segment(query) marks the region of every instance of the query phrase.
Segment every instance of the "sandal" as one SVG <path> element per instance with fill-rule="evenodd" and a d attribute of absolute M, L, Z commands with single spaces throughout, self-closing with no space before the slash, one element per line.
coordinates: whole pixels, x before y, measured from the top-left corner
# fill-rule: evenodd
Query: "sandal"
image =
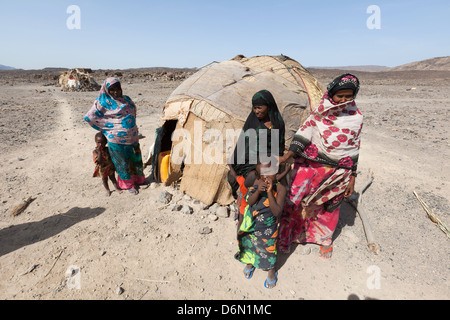
<path fill-rule="evenodd" d="M 270 281 L 268 277 L 266 279 L 264 283 L 265 288 L 270 289 L 274 288 L 273 287 L 269 287 L 269 285 L 274 284 L 277 282 L 277 276 L 278 272 L 275 272 L 275 279 L 271 281 Z"/>
<path fill-rule="evenodd" d="M 133 195 L 137 195 L 138 193 L 138 191 L 134 188 L 128 189 L 128 191 Z"/>
<path fill-rule="evenodd" d="M 320 253 L 319 258 L 321 258 L 321 259 L 326 261 L 331 259 L 331 255 L 330 257 L 324 257 L 325 254 L 329 252 L 332 252 L 333 250 L 333 246 L 331 245 L 329 249 L 324 250 L 322 244 L 320 247 L 321 255 Z"/>
<path fill-rule="evenodd" d="M 253 275 L 255 268 L 254 266 L 248 270 L 247 268 L 247 264 L 244 269 L 245 274 L 245 278 L 247 279 L 251 279 Z"/>

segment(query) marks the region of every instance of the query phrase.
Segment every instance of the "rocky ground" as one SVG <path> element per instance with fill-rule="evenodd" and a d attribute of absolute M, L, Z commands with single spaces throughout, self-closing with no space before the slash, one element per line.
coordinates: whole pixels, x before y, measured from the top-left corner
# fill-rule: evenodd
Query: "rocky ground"
<path fill-rule="evenodd" d="M 322 299 L 449 299 L 449 239 L 428 217 L 412 191 L 416 191 L 446 225 L 450 226 L 449 114 L 450 72 L 358 72 L 362 86 L 357 102 L 365 117 L 357 187 L 366 181 L 369 169 L 374 172 L 375 180 L 363 195 L 363 203 L 381 251 L 377 256 L 368 250 L 363 226 L 357 212 L 348 204 L 343 204 L 335 237 L 333 258 L 326 262 L 317 257 L 317 247 L 297 246 L 291 254 L 279 256 L 279 280 L 275 289 L 264 289 L 265 272 L 257 271 L 251 280 L 246 280 L 242 273 L 244 266 L 232 258 L 237 249 L 235 239 L 236 223 L 228 209 L 215 206 L 208 208 L 198 201 L 180 193 L 176 188 L 153 184 L 134 197 L 126 192 L 105 197 L 100 180 L 91 178 L 93 170 L 92 155 L 95 132 L 82 121 L 98 92 L 63 92 L 56 85 L 55 70 L 42 72 L 0 71 L 0 145 L 1 149 L 0 222 L 0 299 L 215 299 L 245 300 Z M 164 101 L 183 79 L 122 74 L 124 94 L 131 96 L 138 107 L 137 123 L 143 137 L 140 142 L 145 155 L 153 141 Z M 313 73 L 325 85 L 343 71 L 313 69 Z M 11 210 L 28 196 L 34 199 L 22 214 L 10 217 Z M 94 74 L 100 84 L 109 71 Z"/>

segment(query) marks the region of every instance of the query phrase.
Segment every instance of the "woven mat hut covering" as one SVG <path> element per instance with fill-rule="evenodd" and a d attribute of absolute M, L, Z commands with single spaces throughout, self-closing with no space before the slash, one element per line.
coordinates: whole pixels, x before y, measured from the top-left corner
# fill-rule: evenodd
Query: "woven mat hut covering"
<path fill-rule="evenodd" d="M 209 205 L 216 202 L 222 205 L 227 205 L 234 201 L 227 179 L 228 168 L 227 161 L 236 146 L 238 134 L 234 135 L 234 140 L 230 139 L 230 132 L 239 132 L 252 109 L 251 100 L 254 94 L 263 89 L 270 91 L 275 99 L 286 125 L 286 143 L 288 147 L 293 136 L 310 112 L 313 107 L 317 105 L 323 93 L 324 88 L 311 74 L 296 61 L 285 56 L 258 56 L 249 58 L 239 55 L 232 59 L 204 67 L 183 82 L 169 97 L 164 107 L 160 126 L 157 130 L 152 165 L 152 176 L 159 182 L 158 155 L 171 150 L 170 160 L 172 171 L 165 183 L 167 185 L 181 179 L 179 190 Z"/>

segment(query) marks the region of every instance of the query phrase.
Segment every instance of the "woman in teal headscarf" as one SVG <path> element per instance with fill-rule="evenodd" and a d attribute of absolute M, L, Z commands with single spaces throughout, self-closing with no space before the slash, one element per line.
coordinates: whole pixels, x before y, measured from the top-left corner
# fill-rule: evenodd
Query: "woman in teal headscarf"
<path fill-rule="evenodd" d="M 118 184 L 121 189 L 128 189 L 133 195 L 138 193 L 136 186 L 145 183 L 145 178 L 143 172 L 143 165 L 140 147 L 138 137 L 138 128 L 136 124 L 136 107 L 131 98 L 122 94 L 122 89 L 119 80 L 114 78 L 107 78 L 102 85 L 100 92 L 92 107 L 85 116 L 84 120 L 90 124 L 93 128 L 100 131 L 107 139 L 110 154 L 118 175 Z"/>

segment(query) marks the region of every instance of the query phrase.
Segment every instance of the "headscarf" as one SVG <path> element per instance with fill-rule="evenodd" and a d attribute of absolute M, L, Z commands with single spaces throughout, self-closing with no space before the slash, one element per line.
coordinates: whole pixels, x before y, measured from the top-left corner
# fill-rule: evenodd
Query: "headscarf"
<path fill-rule="evenodd" d="M 355 97 L 359 90 L 359 80 L 354 76 L 350 74 L 344 74 L 331 82 L 318 107 L 316 107 L 296 133 L 291 144 L 290 149 L 297 155 L 312 161 L 347 169 L 355 169 L 358 161 L 360 145 L 360 135 L 363 124 L 363 117 L 354 100 L 339 104 L 335 103 L 331 98 L 337 91 L 345 89 L 352 89 Z"/>
<path fill-rule="evenodd" d="M 119 80 L 115 78 L 107 78 L 102 85 L 99 94 L 90 110 L 89 110 L 84 118 L 93 128 L 102 132 L 110 143 L 130 145 L 138 141 L 138 129 L 136 125 L 136 107 L 130 97 L 124 95 L 121 98 L 115 99 L 109 94 L 108 90 L 113 84 L 117 83 L 121 84 Z"/>
<path fill-rule="evenodd" d="M 283 119 L 280 113 L 274 98 L 270 92 L 266 90 L 262 90 L 254 94 L 252 98 L 252 107 L 264 105 L 268 107 L 268 115 L 272 125 L 272 128 L 281 130 L 285 130 L 285 124 Z M 251 122 L 255 117 L 259 121 L 252 109 L 252 111 L 249 116 Z M 283 136 L 284 138 L 284 133 Z"/>
<path fill-rule="evenodd" d="M 347 73 L 337 77 L 327 86 L 327 90 L 329 98 L 332 98 L 337 91 L 342 90 L 349 89 L 353 90 L 353 99 L 355 99 L 359 90 L 360 85 L 359 81 L 357 77 L 349 73 Z"/>
<path fill-rule="evenodd" d="M 285 124 L 274 98 L 272 94 L 267 90 L 261 90 L 254 94 L 252 98 L 252 107 L 260 105 L 266 105 L 268 108 L 268 115 L 271 122 L 271 129 L 267 128 L 262 121 L 258 119 L 252 108 L 252 110 L 247 118 L 243 128 L 236 147 L 233 154 L 234 168 L 238 175 L 242 175 L 245 177 L 251 170 L 255 169 L 257 161 L 260 155 L 259 151 L 267 150 L 267 155 L 274 155 L 273 153 L 278 149 L 278 155 L 282 155 L 285 148 Z M 255 130 L 257 135 L 257 143 L 255 144 L 250 141 L 249 135 L 246 135 L 249 129 Z M 276 148 L 271 145 L 273 129 L 278 130 L 278 139 Z M 262 132 L 267 133 L 267 145 L 260 148 L 260 136 Z M 246 147 L 243 153 L 242 150 L 238 150 L 238 147 L 243 145 Z"/>

